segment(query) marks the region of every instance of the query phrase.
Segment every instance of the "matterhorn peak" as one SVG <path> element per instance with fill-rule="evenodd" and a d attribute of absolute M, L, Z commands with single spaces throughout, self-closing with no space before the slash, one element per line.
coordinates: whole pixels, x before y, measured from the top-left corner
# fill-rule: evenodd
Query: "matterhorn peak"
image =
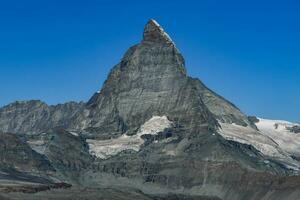
<path fill-rule="evenodd" d="M 175 45 L 170 37 L 158 23 L 154 19 L 150 19 L 145 26 L 143 36 L 143 41 L 141 42 L 148 43 L 155 43 L 166 44 L 170 44 Z"/>

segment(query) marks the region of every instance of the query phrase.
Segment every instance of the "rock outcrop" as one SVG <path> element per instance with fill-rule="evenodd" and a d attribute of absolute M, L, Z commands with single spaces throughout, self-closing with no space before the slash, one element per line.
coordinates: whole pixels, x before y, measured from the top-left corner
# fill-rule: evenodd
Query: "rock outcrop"
<path fill-rule="evenodd" d="M 71 102 L 64 104 L 59 104 L 55 106 L 49 106 L 43 102 L 36 100 L 30 101 L 19 101 L 0 108 L 0 129 L 2 132 L 19 133 L 40 133 L 45 132 L 53 128 L 58 127 L 62 127 L 66 128 L 70 127 L 71 122 L 72 118 L 84 108 L 84 103 L 79 103 Z"/>
<path fill-rule="evenodd" d="M 54 169 L 49 161 L 43 156 L 34 151 L 30 147 L 27 143 L 22 141 L 19 137 L 14 134 L 6 133 L 0 133 L 0 168 L 4 169 L 8 169 L 25 172 L 30 173 L 38 173 L 43 171 L 45 173 L 54 171 Z"/>

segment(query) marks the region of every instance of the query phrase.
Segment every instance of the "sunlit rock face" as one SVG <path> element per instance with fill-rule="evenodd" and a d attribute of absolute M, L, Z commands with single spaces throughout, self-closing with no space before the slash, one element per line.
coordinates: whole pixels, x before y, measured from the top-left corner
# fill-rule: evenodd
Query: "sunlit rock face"
<path fill-rule="evenodd" d="M 95 94 L 87 104 L 91 111 L 88 117 L 90 120 L 89 126 L 94 127 L 98 127 L 97 132 L 106 133 L 107 129 L 114 130 L 117 135 L 129 131 L 133 131 L 138 128 L 147 120 L 156 115 L 166 115 L 172 120 L 181 121 L 192 128 L 196 128 L 201 125 L 216 127 L 217 123 L 213 116 L 203 102 L 195 81 L 187 76 L 184 64 L 184 59 L 172 41 L 158 24 L 151 19 L 145 26 L 143 41 L 139 44 L 132 47 L 126 52 L 120 63 L 113 68 L 100 92 Z"/>
<path fill-rule="evenodd" d="M 143 39 L 142 43 L 146 43 L 155 44 L 159 43 L 164 44 L 175 45 L 170 37 L 163 29 L 155 20 L 151 19 L 146 25 L 144 29 L 143 38 Z"/>

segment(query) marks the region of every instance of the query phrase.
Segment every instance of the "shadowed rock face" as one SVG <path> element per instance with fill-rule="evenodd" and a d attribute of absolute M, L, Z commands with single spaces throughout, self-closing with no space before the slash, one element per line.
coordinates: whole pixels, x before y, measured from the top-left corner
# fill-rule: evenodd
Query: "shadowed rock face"
<path fill-rule="evenodd" d="M 26 172 L 31 173 L 38 173 L 42 171 L 46 173 L 47 172 L 53 172 L 54 170 L 49 161 L 43 156 L 37 153 L 30 148 L 28 144 L 24 142 L 14 134 L 4 133 L 0 133 L 0 168 L 7 169 L 12 168 L 13 170 Z"/>
<path fill-rule="evenodd" d="M 82 137 L 73 135 L 65 130 L 60 129 L 56 129 L 47 134 L 49 136 L 45 140 L 45 144 L 46 148 L 44 154 L 49 160 L 56 170 L 60 173 L 60 177 L 63 177 L 63 180 L 68 182 L 72 184 L 74 183 L 78 183 L 76 180 L 79 174 L 83 171 L 89 168 L 89 167 L 93 161 L 93 157 L 89 154 L 88 149 L 88 145 Z"/>
<path fill-rule="evenodd" d="M 86 170 L 90 166 L 94 159 L 89 153 L 88 145 L 83 137 L 74 132 L 69 132 L 60 128 L 56 128 L 46 133 L 30 135 L 26 135 L 24 139 L 30 145 L 32 149 L 40 154 L 46 158 L 51 164 L 56 171 L 56 178 L 61 179 L 59 180 L 67 181 L 72 184 L 74 183 L 78 183 L 76 180 L 81 171 Z"/>
<path fill-rule="evenodd" d="M 94 188 L 93 192 L 85 191 L 79 195 L 86 194 L 91 199 L 100 194 L 107 199 L 120 199 L 120 191 L 111 190 L 106 188 L 134 188 L 134 190 L 128 189 L 121 195 L 123 199 L 137 198 L 144 199 L 214 199 L 236 200 L 259 199 L 273 200 L 284 195 L 286 199 L 294 200 L 299 193 L 300 183 L 299 177 L 288 177 L 295 172 L 269 156 L 264 155 L 252 146 L 224 139 L 218 132 L 221 127 L 219 122 L 244 126 L 257 130 L 254 118 L 249 118 L 234 105 L 209 89 L 199 80 L 187 76 L 184 59 L 171 39 L 153 19 L 145 25 L 142 42 L 128 49 L 120 63 L 113 68 L 99 93 L 95 93 L 87 103 L 68 103 L 55 106 L 49 106 L 39 101 L 17 102 L 0 109 L 0 130 L 16 133 L 34 149 L 32 164 L 43 158 L 56 172 L 54 177 L 81 187 Z M 125 149 L 98 159 L 90 154 L 88 141 L 93 141 L 93 144 L 112 144 Z M 153 117 L 170 121 L 170 125 L 162 131 L 141 134 L 141 127 Z M 20 153 L 17 145 L 12 145 L 9 151 L 18 154 L 16 162 L 12 156 L 4 157 L 1 162 L 19 166 Z M 137 136 L 143 140 L 138 148 L 128 148 Z M 29 146 L 19 139 L 15 142 L 26 146 L 26 152 L 30 152 Z M 62 199 L 73 198 L 60 193 L 57 197 Z M 117 141 L 126 141 L 126 147 Z M 41 167 L 33 167 L 38 171 L 42 171 Z M 32 199 L 31 195 L 23 199 Z M 62 129 L 53 129 L 58 126 Z"/>
<path fill-rule="evenodd" d="M 50 162 L 45 156 L 39 154 L 30 148 L 30 146 L 14 134 L 6 133 L 0 133 L 0 193 L 3 191 L 15 191 L 14 185 L 19 188 L 27 185 L 31 185 L 35 186 L 41 184 L 46 185 L 54 183 L 51 176 L 57 172 Z"/>
<path fill-rule="evenodd" d="M 292 127 L 286 128 L 292 132 L 296 133 L 300 133 L 300 125 L 297 125 Z"/>

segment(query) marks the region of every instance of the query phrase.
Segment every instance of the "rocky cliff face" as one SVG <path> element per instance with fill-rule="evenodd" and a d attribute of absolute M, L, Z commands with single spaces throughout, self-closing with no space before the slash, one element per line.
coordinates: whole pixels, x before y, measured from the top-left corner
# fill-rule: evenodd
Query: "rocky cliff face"
<path fill-rule="evenodd" d="M 97 132 L 100 134 L 107 132 L 107 126 L 111 135 L 112 126 L 118 135 L 128 131 L 132 132 L 141 126 L 147 120 L 153 116 L 167 115 L 171 121 L 175 120 L 183 124 L 191 129 L 195 129 L 200 126 L 205 126 L 213 128 L 217 126 L 217 122 L 202 100 L 200 93 L 194 81 L 186 75 L 186 71 L 183 58 L 173 43 L 155 22 L 150 21 L 145 28 L 143 41 L 139 44 L 130 48 L 118 65 L 114 67 L 99 94 L 95 94 L 91 100 L 87 104 L 91 111 L 88 117 L 91 119 L 89 126 L 98 128 Z"/>
<path fill-rule="evenodd" d="M 150 20 L 145 26 L 142 41 L 128 50 L 120 62 L 111 71 L 100 92 L 95 94 L 87 103 L 70 103 L 54 106 L 49 106 L 39 101 L 17 102 L 0 109 L 0 130 L 15 133 L 23 139 L 18 141 L 36 153 L 33 160 L 43 159 L 56 172 L 50 178 L 71 183 L 79 187 L 98 188 L 129 188 L 127 195 L 132 196 L 131 190 L 138 190 L 146 194 L 145 199 L 238 199 L 279 199 L 280 194 L 292 200 L 299 194 L 300 178 L 289 176 L 297 173 L 298 161 L 295 161 L 270 138 L 262 135 L 256 126 L 255 121 L 244 114 L 234 105 L 207 88 L 200 80 L 189 77 L 186 72 L 184 60 L 173 41 L 157 22 Z M 11 165 L 19 165 L 12 157 L 2 159 L 2 163 L 8 159 Z M 293 164 L 293 168 L 289 168 L 287 164 Z M 267 146 L 262 145 L 268 140 Z M 16 155 L 21 153 L 15 150 Z M 13 150 L 18 149 L 12 145 Z"/>
<path fill-rule="evenodd" d="M 53 168 L 49 162 L 41 155 L 31 149 L 27 143 L 25 143 L 19 138 L 16 135 L 7 133 L 0 133 L 0 149 L 1 147 L 0 159 L 1 159 L 0 163 L 3 168 L 7 168 L 12 167 L 17 170 L 21 170 L 25 172 L 33 172 L 45 171 L 45 172 L 49 171 L 53 171 Z"/>
<path fill-rule="evenodd" d="M 78 103 L 72 102 L 64 104 L 60 104 L 55 106 L 50 106 L 38 100 L 34 100 L 30 101 L 18 101 L 4 107 L 0 108 L 0 130 L 4 132 L 19 133 L 41 133 L 56 127 L 60 127 L 69 128 L 72 117 L 78 113 L 78 112 L 82 112 L 84 105 L 83 103 Z"/>

